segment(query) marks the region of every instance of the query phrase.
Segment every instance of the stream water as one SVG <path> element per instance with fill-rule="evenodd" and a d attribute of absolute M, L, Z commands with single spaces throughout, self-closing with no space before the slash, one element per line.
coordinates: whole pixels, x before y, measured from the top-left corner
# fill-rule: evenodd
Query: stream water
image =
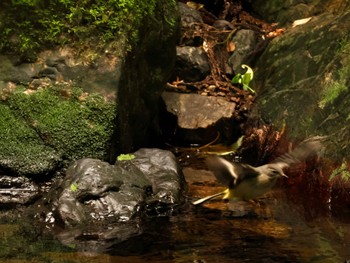
<path fill-rule="evenodd" d="M 191 262 L 195 263 L 234 262 L 347 262 L 350 258 L 350 210 L 349 203 L 344 202 L 336 208 L 332 207 L 332 200 L 326 200 L 324 189 L 319 185 L 311 191 L 310 184 L 304 181 L 301 185 L 293 185 L 283 182 L 274 190 L 255 203 L 240 202 L 227 204 L 220 201 L 212 201 L 200 206 L 191 206 L 190 201 L 221 190 L 220 186 L 216 184 L 213 176 L 209 171 L 187 167 L 184 171 L 188 185 L 188 203 L 170 217 L 149 219 L 142 234 L 136 236 L 114 246 L 104 253 L 96 253 L 89 251 L 78 251 L 73 247 L 63 245 L 48 231 L 43 231 L 31 221 L 19 218 L 14 221 L 0 221 L 0 262 L 85 262 L 173 262 L 180 263 Z"/>

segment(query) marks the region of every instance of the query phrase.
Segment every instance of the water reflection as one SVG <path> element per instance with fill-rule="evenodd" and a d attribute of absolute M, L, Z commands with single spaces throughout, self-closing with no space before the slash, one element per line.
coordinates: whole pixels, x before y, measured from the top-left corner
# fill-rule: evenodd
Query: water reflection
<path fill-rule="evenodd" d="M 195 263 L 206 262 L 314 262 L 318 263 L 331 262 L 344 262 L 350 258 L 350 216 L 348 203 L 337 203 L 339 207 L 334 205 L 335 192 L 324 189 L 321 183 L 311 188 L 311 178 L 301 179 L 307 181 L 302 183 L 297 180 L 284 182 L 272 192 L 262 198 L 256 203 L 231 203 L 227 204 L 220 201 L 213 201 L 200 206 L 192 206 L 189 202 L 200 197 L 216 192 L 221 189 L 210 172 L 197 169 L 185 168 L 184 172 L 189 186 L 187 204 L 172 216 L 160 218 L 148 218 L 142 232 L 138 233 L 126 241 L 116 243 L 103 252 L 97 253 L 93 249 L 82 252 L 78 245 L 70 246 L 69 244 L 78 244 L 79 240 L 73 239 L 66 247 L 59 241 L 60 236 L 52 237 L 52 232 L 40 230 L 30 222 L 21 225 L 11 222 L 7 222 L 0 225 L 1 244 L 1 262 L 158 262 Z"/>

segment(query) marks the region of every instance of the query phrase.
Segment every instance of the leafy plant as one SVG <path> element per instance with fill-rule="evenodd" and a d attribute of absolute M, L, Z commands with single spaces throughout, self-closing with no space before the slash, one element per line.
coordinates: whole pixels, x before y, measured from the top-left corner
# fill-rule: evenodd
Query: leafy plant
<path fill-rule="evenodd" d="M 243 90 L 247 91 L 248 90 L 253 93 L 255 93 L 255 92 L 249 85 L 251 81 L 253 78 L 253 70 L 248 66 L 244 64 L 240 67 L 247 70 L 246 71 L 244 74 L 239 74 L 241 73 L 236 74 L 231 81 L 232 84 L 236 84 L 242 85 Z"/>
<path fill-rule="evenodd" d="M 137 40 L 137 31 L 142 22 L 145 17 L 153 15 L 157 0 L 148 1 L 144 0 L 140 1 L 131 0 L 89 1 L 60 0 L 56 1 L 36 0 L 13 0 L 11 1 L 0 1 L 0 30 L 2 34 L 0 41 L 0 51 L 5 51 L 11 53 L 20 54 L 25 60 L 34 60 L 37 52 L 44 46 L 59 45 L 74 41 L 81 46 L 86 43 L 103 48 L 104 44 L 119 38 L 124 34 L 128 36 L 128 48 Z"/>
<path fill-rule="evenodd" d="M 344 160 L 341 165 L 337 168 L 333 170 L 332 174 L 330 176 L 330 180 L 332 180 L 337 177 L 339 177 L 343 180 L 345 181 L 349 181 L 350 179 L 350 171 L 349 171 L 347 163 Z"/>

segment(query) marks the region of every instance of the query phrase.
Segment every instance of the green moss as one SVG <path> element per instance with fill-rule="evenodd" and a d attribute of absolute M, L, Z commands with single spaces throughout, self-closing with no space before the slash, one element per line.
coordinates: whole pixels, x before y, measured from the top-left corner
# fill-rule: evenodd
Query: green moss
<path fill-rule="evenodd" d="M 145 17 L 151 17 L 154 13 L 155 7 L 159 0 L 145 0 L 141 1 L 133 0 L 115 0 L 105 1 L 99 0 L 91 1 L 59 0 L 55 1 L 35 0 L 19 0 L 15 1 L 0 1 L 0 31 L 3 33 L 0 41 L 0 51 L 19 53 L 28 60 L 33 60 L 37 51 L 43 46 L 58 45 L 74 41 L 80 46 L 89 45 L 93 47 L 102 47 L 108 42 L 128 36 L 127 43 L 130 46 L 137 41 L 138 29 Z M 169 23 L 173 23 L 170 18 Z"/>
<path fill-rule="evenodd" d="M 8 106 L 0 104 L 0 131 L 1 135 L 0 146 L 0 157 L 1 167 L 10 171 L 16 171 L 19 175 L 26 174 L 41 174 L 45 172 L 53 170 L 60 160 L 60 156 L 51 148 L 43 144 L 37 133 L 25 122 L 15 117 Z"/>
<path fill-rule="evenodd" d="M 114 129 L 115 107 L 114 103 L 106 103 L 101 95 L 90 95 L 84 98 L 82 90 L 78 88 L 73 88 L 69 93 L 69 97 L 61 97 L 62 87 L 54 87 L 47 89 L 38 91 L 31 95 L 27 95 L 23 93 L 13 94 L 7 102 L 10 108 L 17 117 L 25 120 L 29 127 L 33 129 L 40 138 L 44 144 L 49 146 L 54 149 L 67 160 L 74 160 L 84 157 L 88 157 L 104 159 L 106 158 L 108 144 Z"/>
<path fill-rule="evenodd" d="M 334 169 L 330 176 L 330 180 L 332 180 L 337 177 L 339 177 L 344 181 L 349 181 L 350 179 L 350 171 L 349 171 L 347 163 L 344 160 L 341 165 L 338 168 Z"/>
<path fill-rule="evenodd" d="M 326 105 L 330 104 L 334 104 L 332 103 L 342 94 L 347 90 L 347 86 L 345 85 L 344 81 L 331 81 L 324 89 L 322 94 L 322 98 L 318 105 L 322 110 Z"/>
<path fill-rule="evenodd" d="M 326 84 L 321 95 L 321 99 L 318 105 L 322 109 L 328 105 L 333 105 L 336 99 L 338 98 L 348 90 L 348 84 L 350 72 L 350 60 L 348 55 L 344 55 L 344 61 L 342 61 L 343 66 L 337 72 L 337 80 L 333 79 Z M 338 54 L 349 54 L 350 50 L 350 45 L 348 41 L 342 40 L 339 44 L 340 46 L 338 52 Z"/>

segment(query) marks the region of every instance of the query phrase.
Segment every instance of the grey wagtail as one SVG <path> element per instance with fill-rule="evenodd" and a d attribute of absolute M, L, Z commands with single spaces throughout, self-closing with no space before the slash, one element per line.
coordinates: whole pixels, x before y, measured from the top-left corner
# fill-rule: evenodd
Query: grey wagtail
<path fill-rule="evenodd" d="M 256 167 L 247 164 L 237 163 L 232 163 L 218 156 L 208 157 L 206 161 L 208 168 L 212 170 L 217 180 L 222 184 L 229 187 L 223 191 L 216 194 L 205 197 L 193 202 L 194 206 L 215 198 L 222 197 L 224 201 L 235 200 L 247 200 L 254 199 L 268 192 L 275 184 L 279 177 L 288 177 L 284 174 L 283 169 L 291 165 L 302 161 L 321 152 L 323 147 L 321 142 L 324 137 L 316 136 L 308 139 L 299 144 L 293 151 L 284 154 L 276 159 L 271 163 Z"/>

